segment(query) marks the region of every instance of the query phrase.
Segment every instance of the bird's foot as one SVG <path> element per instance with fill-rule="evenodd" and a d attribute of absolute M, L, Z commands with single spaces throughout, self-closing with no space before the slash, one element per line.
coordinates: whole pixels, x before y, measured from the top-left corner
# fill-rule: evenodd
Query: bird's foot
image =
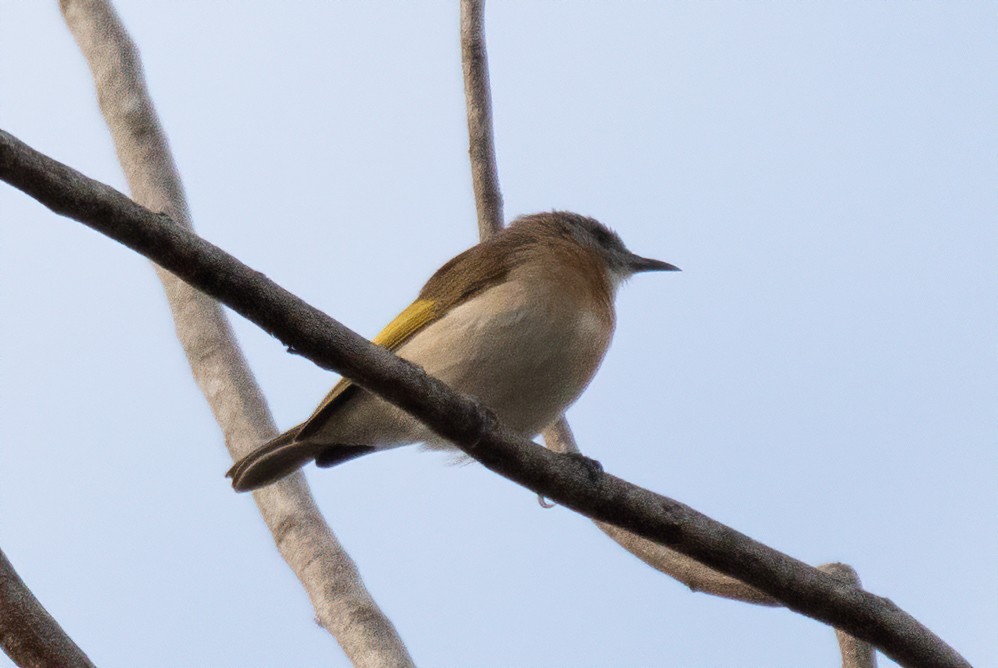
<path fill-rule="evenodd" d="M 558 504 L 554 502 L 550 501 L 542 495 L 538 494 L 537 497 L 538 504 L 545 509 L 550 509 L 556 507 Z"/>
<path fill-rule="evenodd" d="M 566 453 L 561 455 L 572 460 L 581 465 L 584 469 L 590 483 L 595 484 L 599 481 L 604 472 L 602 464 L 598 461 L 588 457 L 580 453 Z"/>

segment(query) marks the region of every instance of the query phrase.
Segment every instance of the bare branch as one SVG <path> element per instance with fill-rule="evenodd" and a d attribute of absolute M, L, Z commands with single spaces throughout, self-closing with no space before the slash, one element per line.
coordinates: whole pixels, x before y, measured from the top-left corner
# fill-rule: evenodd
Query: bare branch
<path fill-rule="evenodd" d="M 469 138 L 469 149 L 480 236 L 483 241 L 502 228 L 501 196 L 497 173 L 491 115 L 491 100 L 484 29 L 484 0 L 461 0 L 461 39 Z M 712 570 L 677 552 L 608 524 L 596 522 L 597 526 L 622 546 L 653 567 L 685 583 L 694 590 L 750 602 L 777 605 L 776 601 L 739 581 Z M 543 433 L 545 445 L 556 452 L 581 454 L 567 421 L 563 418 Z"/>
<path fill-rule="evenodd" d="M 501 211 L 497 216 L 492 203 L 502 202 L 495 162 L 494 140 L 491 125 L 491 103 L 484 30 L 484 0 L 461 0 L 461 36 L 471 164 L 478 216 L 480 236 L 483 241 L 502 227 Z M 736 579 L 718 572 L 676 551 L 608 523 L 594 521 L 600 529 L 620 545 L 650 566 L 686 584 L 690 589 L 740 601 L 772 606 L 780 604 L 775 599 Z M 562 418 L 542 433 L 546 447 L 556 452 L 582 454 L 566 419 Z M 840 639 L 850 637 L 838 631 Z"/>
<path fill-rule="evenodd" d="M 780 601 L 736 579 L 712 569 L 674 550 L 608 523 L 593 521 L 601 530 L 624 548 L 655 569 L 687 585 L 691 590 L 740 601 L 769 606 L 781 605 Z M 836 635 L 839 642 L 843 668 L 876 668 L 875 650 L 871 645 L 836 628 Z M 545 445 L 554 452 L 581 454 L 568 423 L 563 419 L 544 432 Z M 843 563 L 830 563 L 816 567 L 820 571 L 827 573 L 858 588 L 861 583 L 854 569 Z"/>
<path fill-rule="evenodd" d="M 870 644 L 836 628 L 836 635 L 839 643 L 842 659 L 842 668 L 876 668 L 877 664 L 875 648 Z M 824 564 L 819 569 L 855 587 L 861 587 L 861 581 L 856 571 L 850 565 L 839 563 Z"/>
<path fill-rule="evenodd" d="M 460 0 L 460 25 L 462 58 L 469 137 L 469 151 L 480 238 L 484 240 L 503 226 L 503 202 L 499 182 L 493 136 L 492 108 L 488 65 L 484 31 L 484 0 Z"/>
<path fill-rule="evenodd" d="M 771 606 L 780 605 L 777 600 L 736 579 L 718 572 L 676 551 L 610 524 L 596 521 L 595 525 L 624 548 L 655 569 L 678 580 L 693 590 L 740 601 Z M 543 433 L 546 446 L 554 452 L 582 454 L 566 420 L 561 420 Z"/>
<path fill-rule="evenodd" d="M 484 28 L 484 0 L 461 0 L 461 38 L 471 166 L 481 240 L 485 240 L 502 227 L 501 196 L 497 173 L 491 115 L 491 99 Z M 712 570 L 677 552 L 608 524 L 596 522 L 597 526 L 622 546 L 653 567 L 683 582 L 695 590 L 750 602 L 777 605 L 776 601 L 739 581 Z M 566 420 L 562 418 L 542 434 L 546 446 L 556 452 L 581 454 Z"/>
<path fill-rule="evenodd" d="M 298 474 L 253 495 L 280 551 L 310 596 L 319 623 L 334 636 L 355 666 L 413 665 L 396 630 L 368 593 L 355 565 L 339 543 L 316 506 L 303 476 Z M 135 201 L 154 211 L 161 211 L 188 230 L 192 227 L 181 181 L 144 81 L 139 54 L 110 4 L 104 0 L 61 0 L 64 18 L 92 69 L 99 101 Z M 163 269 L 158 269 L 175 321 L 177 335 L 185 351 L 197 383 L 204 394 L 224 434 L 227 447 L 235 459 L 276 434 L 276 428 L 264 398 L 238 346 L 225 315 L 215 301 Z"/>
<path fill-rule="evenodd" d="M 480 237 L 483 241 L 502 228 L 501 196 L 495 157 L 491 110 L 491 101 L 484 27 L 484 0 L 461 0 L 461 42 L 469 136 L 469 150 Z M 690 589 L 740 601 L 771 606 L 779 605 L 779 601 L 736 579 L 716 571 L 674 550 L 608 523 L 593 520 L 595 524 L 613 540 L 650 566 L 686 584 Z M 836 629 L 845 668 L 872 668 L 875 664 L 875 653 L 869 644 Z M 555 452 L 581 454 L 567 420 L 563 417 L 541 434 L 546 446 Z M 853 585 L 859 586 L 859 579 L 851 568 L 842 564 L 829 564 L 818 569 L 844 568 L 850 571 Z"/>
<path fill-rule="evenodd" d="M 22 668 L 45 668 L 51 666 L 63 666 L 67 668 L 86 668 L 95 666 L 34 596 L 18 575 L 4 553 L 0 549 L 0 647 L 15 664 Z"/>
<path fill-rule="evenodd" d="M 554 453 L 514 433 L 473 398 L 455 393 L 448 386 L 370 342 L 187 229 L 136 204 L 117 191 L 31 149 L 8 133 L 0 130 L 0 178 L 28 194 L 57 213 L 71 217 L 137 251 L 236 311 L 321 367 L 339 372 L 364 388 L 402 408 L 493 471 L 590 518 L 612 524 L 669 547 L 756 588 L 794 610 L 868 641 L 904 666 L 970 666 L 955 650 L 890 601 L 856 588 L 762 544 L 678 502 L 588 467 L 583 462 Z"/>

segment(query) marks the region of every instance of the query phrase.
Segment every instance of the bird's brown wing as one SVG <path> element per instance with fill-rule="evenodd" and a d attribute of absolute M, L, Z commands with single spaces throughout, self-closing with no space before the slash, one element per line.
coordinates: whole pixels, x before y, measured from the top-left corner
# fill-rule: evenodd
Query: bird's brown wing
<path fill-rule="evenodd" d="M 523 239 L 515 234 L 503 233 L 458 255 L 439 269 L 424 286 L 416 300 L 385 327 L 372 342 L 394 352 L 414 336 L 455 307 L 504 280 L 518 260 L 518 252 Z M 227 475 L 232 478 L 234 489 L 245 491 L 268 484 L 292 472 L 314 458 L 317 464 L 328 466 L 371 450 L 364 444 L 333 444 L 309 443 L 308 438 L 321 430 L 343 405 L 360 391 L 349 379 L 343 378 L 337 383 L 307 420 L 260 446 L 233 466 Z"/>
<path fill-rule="evenodd" d="M 396 317 L 371 341 L 394 352 L 410 339 L 456 306 L 502 281 L 509 271 L 513 257 L 508 248 L 496 248 L 493 243 L 475 246 L 460 254 L 441 267 L 429 280 L 420 292 L 419 297 Z M 295 441 L 303 441 L 320 430 L 342 405 L 358 390 L 350 379 L 342 378 L 331 390 L 308 419 L 296 428 Z"/>
<path fill-rule="evenodd" d="M 433 301 L 422 299 L 417 299 L 386 326 L 372 341 L 392 351 L 396 350 L 414 335 L 439 317 Z M 341 378 L 306 421 L 296 429 L 295 440 L 303 440 L 320 429 L 333 414 L 358 389 L 348 378 Z"/>

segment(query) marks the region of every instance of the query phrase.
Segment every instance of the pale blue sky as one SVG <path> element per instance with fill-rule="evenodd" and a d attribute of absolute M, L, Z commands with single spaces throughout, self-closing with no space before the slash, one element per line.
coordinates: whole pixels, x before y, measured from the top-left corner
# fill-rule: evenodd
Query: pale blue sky
<path fill-rule="evenodd" d="M 617 338 L 599 375 L 569 416 L 582 446 L 609 471 L 685 502 L 808 563 L 842 560 L 856 566 L 869 589 L 893 599 L 979 665 L 998 665 L 998 499 L 996 495 L 998 116 L 994 3 L 492 2 L 487 13 L 499 165 L 508 216 L 557 207 L 592 215 L 615 228 L 635 251 L 681 265 L 683 274 L 638 276 L 619 296 Z M 218 432 L 186 369 L 158 283 L 145 260 L 1 185 L 0 396 L 5 466 L 0 467 L 0 545 L 43 602 L 99 666 L 346 666 L 338 647 L 314 623 L 307 599 L 277 554 L 250 498 L 233 494 L 222 476 L 229 464 Z M 151 89 L 175 151 L 199 232 L 353 328 L 370 336 L 408 302 L 437 265 L 475 241 L 454 2 L 188 2 L 118 2 L 125 23 L 141 48 Z M 637 561 L 572 512 L 539 508 L 533 495 L 475 465 L 458 468 L 413 447 L 308 475 L 327 517 L 421 666 L 834 666 L 839 662 L 832 630 L 797 615 L 696 595 Z M 53 2 L 0 1 L 0 128 L 100 180 L 124 188 L 84 64 Z M 304 418 L 334 379 L 238 318 L 234 323 L 281 427 Z"/>

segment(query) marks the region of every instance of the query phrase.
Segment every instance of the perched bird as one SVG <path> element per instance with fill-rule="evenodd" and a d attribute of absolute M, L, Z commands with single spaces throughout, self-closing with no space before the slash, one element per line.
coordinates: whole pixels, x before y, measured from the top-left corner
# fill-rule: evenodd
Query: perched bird
<path fill-rule="evenodd" d="M 558 419 L 591 381 L 607 350 L 615 325 L 614 296 L 620 283 L 637 272 L 679 270 L 669 263 L 641 257 L 626 249 L 618 235 L 593 219 L 572 213 L 556 211 L 520 217 L 496 235 L 451 259 L 430 278 L 415 300 L 372 341 L 419 366 L 454 389 L 477 397 L 511 428 L 531 438 Z M 433 448 L 454 447 L 405 412 L 342 378 L 305 422 L 287 431 L 247 455 L 227 472 L 236 491 L 248 491 L 273 483 L 312 461 L 324 468 L 378 450 L 422 442 Z"/>

